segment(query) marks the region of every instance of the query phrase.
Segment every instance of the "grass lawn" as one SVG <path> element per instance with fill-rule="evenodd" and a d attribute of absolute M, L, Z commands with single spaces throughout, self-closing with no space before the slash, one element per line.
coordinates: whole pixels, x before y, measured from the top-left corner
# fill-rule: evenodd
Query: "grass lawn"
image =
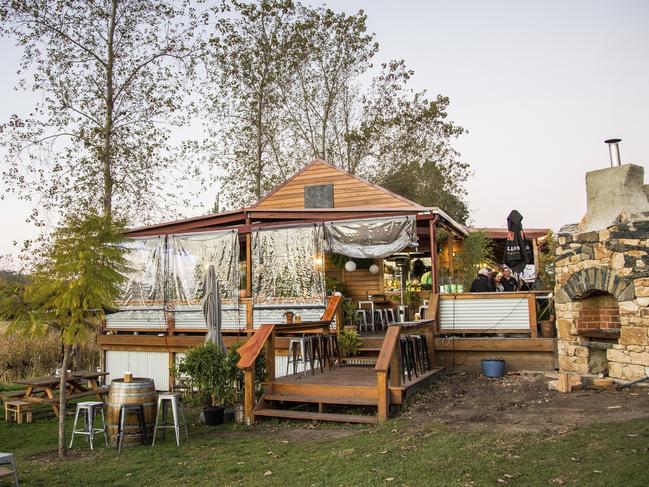
<path fill-rule="evenodd" d="M 378 426 L 309 425 L 300 423 L 263 423 L 252 428 L 235 425 L 208 428 L 198 423 L 195 414 L 190 414 L 190 440 L 177 448 L 168 435 L 166 441 L 154 447 L 126 448 L 119 457 L 115 449 L 102 447 L 91 453 L 82 439 L 76 444 L 69 460 L 61 463 L 56 456 L 57 428 L 55 419 L 39 418 L 32 424 L 20 425 L 0 422 L 0 451 L 15 453 L 17 460 L 21 485 L 182 485 L 300 485 L 315 486 L 344 485 L 493 485 L 499 483 L 518 485 L 604 485 L 649 486 L 649 419 L 591 425 L 568 433 L 556 435 L 500 433 L 491 431 L 457 432 L 435 422 L 416 424 L 405 419 L 395 419 Z M 0 481 L 0 486 L 11 485 L 8 481 Z"/>

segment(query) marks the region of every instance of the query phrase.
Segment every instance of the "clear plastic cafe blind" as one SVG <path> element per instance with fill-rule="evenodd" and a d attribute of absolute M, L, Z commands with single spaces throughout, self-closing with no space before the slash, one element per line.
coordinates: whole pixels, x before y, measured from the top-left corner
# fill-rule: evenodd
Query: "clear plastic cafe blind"
<path fill-rule="evenodd" d="M 252 265 L 252 285 L 253 299 L 256 304 L 313 303 L 323 303 L 325 298 L 325 281 L 323 260 L 321 227 L 316 225 L 303 226 L 274 229 L 260 229 L 253 232 Z"/>
<path fill-rule="evenodd" d="M 239 291 L 239 254 L 238 235 L 235 230 L 226 231 L 179 235 L 169 235 L 168 240 L 168 278 L 166 282 L 168 304 L 175 307 L 180 305 L 191 306 L 199 306 L 203 293 L 203 285 L 208 267 L 213 265 L 217 275 L 222 303 L 231 304 L 238 301 Z"/>

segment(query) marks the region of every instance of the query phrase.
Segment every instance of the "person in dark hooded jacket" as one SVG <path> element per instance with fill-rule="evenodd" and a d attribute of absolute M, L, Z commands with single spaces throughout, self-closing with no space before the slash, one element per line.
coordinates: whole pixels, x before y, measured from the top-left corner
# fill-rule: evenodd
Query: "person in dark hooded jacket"
<path fill-rule="evenodd" d="M 477 276 L 472 283 L 470 288 L 470 292 L 495 292 L 495 288 L 490 278 L 490 271 L 486 268 L 481 268 Z"/>

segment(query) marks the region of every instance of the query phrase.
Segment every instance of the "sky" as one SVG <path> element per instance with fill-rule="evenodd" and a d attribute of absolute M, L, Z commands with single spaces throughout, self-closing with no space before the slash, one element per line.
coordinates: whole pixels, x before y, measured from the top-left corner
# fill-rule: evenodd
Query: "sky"
<path fill-rule="evenodd" d="M 623 138 L 620 147 L 622 162 L 649 166 L 649 0 L 604 0 L 484 1 L 330 0 L 325 5 L 351 13 L 363 8 L 368 16 L 368 29 L 375 33 L 381 49 L 377 62 L 403 58 L 415 73 L 412 88 L 427 90 L 432 97 L 439 93 L 450 97 L 449 118 L 469 131 L 454 144 L 464 160 L 470 163 L 474 174 L 467 185 L 472 225 L 504 227 L 507 214 L 515 207 L 524 217 L 523 226 L 559 229 L 563 224 L 578 222 L 586 212 L 585 172 L 610 166 L 605 138 Z M 11 113 L 28 113 L 37 95 L 13 92 L 21 51 L 6 40 L 0 40 L 0 94 L 0 120 L 5 121 Z M 5 229 L 0 240 L 0 255 L 12 251 L 12 242 L 35 236 L 35 229 L 25 222 L 30 206 L 10 197 L 0 202 L 0 227 Z"/>

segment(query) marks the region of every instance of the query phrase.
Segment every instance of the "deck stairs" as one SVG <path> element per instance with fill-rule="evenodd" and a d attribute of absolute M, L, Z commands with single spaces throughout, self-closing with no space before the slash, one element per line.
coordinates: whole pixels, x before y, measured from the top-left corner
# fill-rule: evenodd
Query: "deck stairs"
<path fill-rule="evenodd" d="M 265 383 L 265 392 L 255 407 L 255 418 L 279 418 L 295 420 L 323 421 L 370 424 L 378 422 L 378 391 L 374 366 L 381 347 L 366 342 L 355 358 L 364 365 L 348 365 L 312 375 L 298 374 L 279 378 L 271 382 Z M 434 367 L 431 371 L 413 378 L 400 387 L 390 387 L 390 404 L 402 404 L 416 392 L 435 380 L 435 375 L 441 371 L 444 367 Z"/>
<path fill-rule="evenodd" d="M 299 383 L 304 376 L 298 375 L 295 380 L 290 382 L 274 381 L 266 384 L 266 391 L 257 405 L 255 412 L 255 417 L 265 417 L 301 420 L 372 424 L 377 422 L 376 409 L 378 405 L 378 391 L 375 385 L 350 385 L 338 386 L 334 385 Z M 326 411 L 333 409 L 345 409 L 345 413 Z M 344 367 L 348 369 L 354 368 L 358 371 L 362 367 Z M 371 369 L 369 366 L 361 369 Z"/>

